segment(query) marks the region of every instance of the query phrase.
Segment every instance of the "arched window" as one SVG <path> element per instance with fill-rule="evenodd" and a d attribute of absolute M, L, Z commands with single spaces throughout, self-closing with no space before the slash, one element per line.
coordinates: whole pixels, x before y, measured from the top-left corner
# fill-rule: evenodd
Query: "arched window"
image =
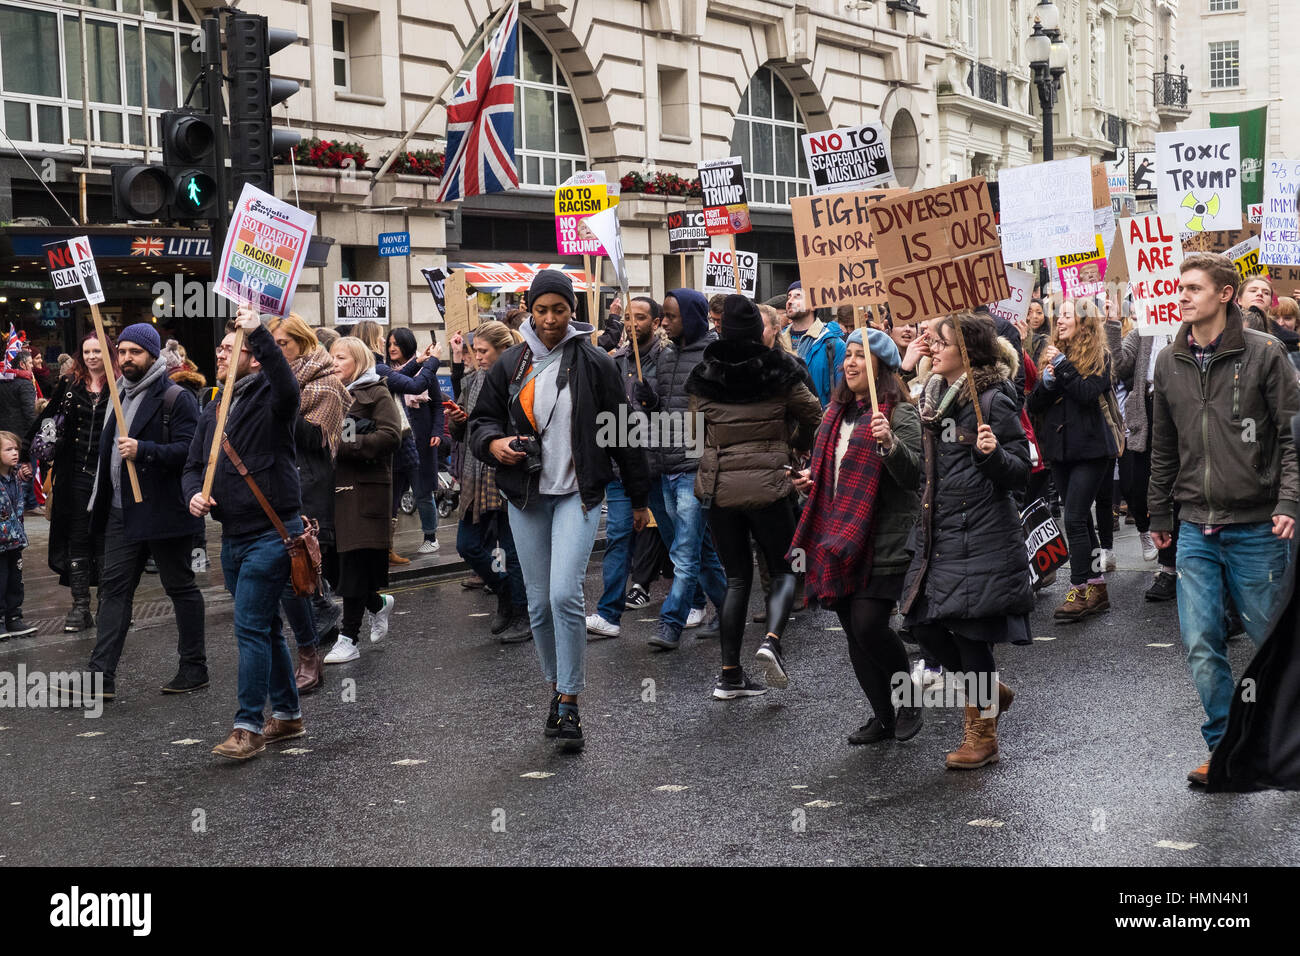
<path fill-rule="evenodd" d="M 909 188 L 915 183 L 920 171 L 920 146 L 918 132 L 911 114 L 906 109 L 900 109 L 893 119 L 890 129 L 890 153 L 895 168 L 894 175 L 900 186 Z"/>
<path fill-rule="evenodd" d="M 737 109 L 731 144 L 732 154 L 742 157 L 749 203 L 788 206 L 790 197 L 810 193 L 809 178 L 800 138 L 807 131 L 793 94 L 784 80 L 772 69 L 763 66 L 753 77 Z"/>
<path fill-rule="evenodd" d="M 521 185 L 556 187 L 576 171 L 587 169 L 588 164 L 583 132 L 574 98 L 563 70 L 539 36 L 521 21 L 516 71 L 515 110 L 515 154 Z"/>

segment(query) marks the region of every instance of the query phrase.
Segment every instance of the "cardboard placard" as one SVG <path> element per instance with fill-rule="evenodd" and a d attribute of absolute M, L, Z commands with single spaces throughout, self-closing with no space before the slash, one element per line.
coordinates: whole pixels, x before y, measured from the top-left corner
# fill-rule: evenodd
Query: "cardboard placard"
<path fill-rule="evenodd" d="M 1091 247 L 1095 234 L 1092 165 L 1085 156 L 1002 170 L 999 175 L 1001 215 L 1002 251 L 1005 260 L 1020 262 L 1074 252 Z"/>
<path fill-rule="evenodd" d="M 582 235 L 579 227 L 582 220 L 611 206 L 610 198 L 603 174 L 599 174 L 599 182 L 594 174 L 587 173 L 574 175 L 556 190 L 554 201 L 557 249 L 560 255 L 591 255 L 606 256 L 608 252 L 593 235 Z"/>
<path fill-rule="evenodd" d="M 1184 253 L 1191 251 L 1204 251 L 1221 253 L 1226 255 L 1235 247 L 1254 237 L 1261 236 L 1261 225 L 1248 223 L 1241 229 L 1196 234 L 1193 240 L 1184 244 Z M 1275 295 L 1296 297 L 1300 290 L 1300 266 L 1274 266 L 1265 264 L 1264 268 L 1272 280 Z M 1260 260 L 1263 261 L 1262 240 Z"/>
<path fill-rule="evenodd" d="M 1092 164 L 1091 169 L 1092 203 L 1094 209 L 1109 205 L 1109 192 L 1107 171 L 1105 164 Z"/>
<path fill-rule="evenodd" d="M 79 236 L 44 245 L 46 265 L 55 294 L 56 301 L 61 305 L 70 305 L 85 302 L 98 305 L 105 301 L 102 285 L 98 275 L 89 237 Z"/>
<path fill-rule="evenodd" d="M 849 304 L 853 305 L 880 304 L 887 301 L 867 210 L 870 204 L 892 196 L 907 195 L 906 189 L 877 189 L 812 196 L 792 197 L 790 201 L 797 253 L 806 304 L 811 309 Z"/>
<path fill-rule="evenodd" d="M 1012 322 L 1025 321 L 1032 296 L 1032 290 L 1037 278 L 1031 273 L 1012 267 L 1007 267 L 1007 279 L 1011 294 L 1006 298 L 989 305 L 989 312 L 996 317 L 1000 317 Z"/>
<path fill-rule="evenodd" d="M 814 194 L 861 190 L 887 182 L 894 177 L 887 135 L 883 123 L 877 122 L 859 126 L 802 135 L 802 143 Z"/>
<path fill-rule="evenodd" d="M 467 297 L 467 286 L 464 272 L 457 270 L 449 270 L 444 283 L 445 308 L 444 313 L 444 325 L 448 339 L 458 333 L 465 334 L 470 331 L 470 321 Z"/>
<path fill-rule="evenodd" d="M 1133 319 L 1141 335 L 1171 334 L 1181 323 L 1179 304 L 1179 276 L 1183 253 L 1177 232 L 1165 225 L 1161 216 L 1152 213 L 1142 216 L 1123 219 L 1120 223 L 1120 234 L 1127 263 L 1133 297 Z"/>
<path fill-rule="evenodd" d="M 1158 175 L 1158 210 L 1164 223 L 1177 230 L 1187 232 L 1215 231 L 1241 228 L 1242 217 L 1239 136 L 1237 126 L 1217 129 L 1185 130 L 1155 134 Z"/>
<path fill-rule="evenodd" d="M 1005 299 L 1011 294 L 985 178 L 975 178 L 877 201 L 867 208 L 894 324 L 908 324 Z"/>
<path fill-rule="evenodd" d="M 705 229 L 709 236 L 746 233 L 752 229 L 749 212 L 741 156 L 698 163 L 698 169 L 703 195 Z"/>
<path fill-rule="evenodd" d="M 1300 185 L 1300 160 L 1269 159 L 1266 163 L 1262 217 L 1260 226 L 1261 260 L 1269 266 L 1300 266 L 1300 231 L 1297 226 L 1297 189 Z"/>
<path fill-rule="evenodd" d="M 700 251 L 710 248 L 711 243 L 704 225 L 704 213 L 702 209 L 670 212 L 667 217 L 667 227 L 669 239 L 669 254 L 680 254 Z"/>
<path fill-rule="evenodd" d="M 245 184 L 230 222 L 214 287 L 216 293 L 237 304 L 249 303 L 260 313 L 283 317 L 288 315 L 315 223 L 315 216 L 258 189 L 250 184 Z"/>
<path fill-rule="evenodd" d="M 389 283 L 354 280 L 335 282 L 335 324 L 352 324 L 365 320 L 372 321 L 382 325 L 389 325 Z"/>
<path fill-rule="evenodd" d="M 728 294 L 736 292 L 751 298 L 756 295 L 757 283 L 758 257 L 756 253 L 737 250 L 736 256 L 739 267 L 741 290 L 736 290 L 731 250 L 710 248 L 705 254 L 703 294 L 709 296 L 716 294 Z"/>

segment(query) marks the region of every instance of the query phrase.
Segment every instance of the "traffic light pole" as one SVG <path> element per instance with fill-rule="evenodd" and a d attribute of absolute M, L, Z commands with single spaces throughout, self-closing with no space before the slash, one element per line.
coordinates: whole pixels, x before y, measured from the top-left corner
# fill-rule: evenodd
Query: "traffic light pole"
<path fill-rule="evenodd" d="M 215 164 L 216 162 L 215 188 L 217 200 L 217 214 L 211 221 L 211 281 L 215 284 L 220 268 L 220 260 L 229 221 L 229 202 L 226 165 L 228 155 L 224 100 L 224 82 L 222 58 L 222 32 L 220 16 L 206 17 L 202 22 L 204 45 L 204 66 L 208 109 L 213 118 Z M 224 321 L 218 316 L 212 316 L 214 343 L 219 344 L 224 336 Z"/>

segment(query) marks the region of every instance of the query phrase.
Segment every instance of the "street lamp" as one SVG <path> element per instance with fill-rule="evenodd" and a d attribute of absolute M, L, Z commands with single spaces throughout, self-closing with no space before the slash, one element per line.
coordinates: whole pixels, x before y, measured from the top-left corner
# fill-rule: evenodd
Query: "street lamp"
<path fill-rule="evenodd" d="M 1066 67 L 1067 57 L 1066 45 L 1061 41 L 1059 27 L 1060 19 L 1058 10 L 1051 0 L 1041 0 L 1036 8 L 1033 32 L 1026 42 L 1026 53 L 1035 86 L 1038 92 L 1043 124 L 1043 162 L 1051 161 L 1054 157 L 1053 130 L 1053 110 L 1055 95 Z M 1045 262 L 1040 268 L 1040 286 L 1045 292 L 1048 277 Z"/>

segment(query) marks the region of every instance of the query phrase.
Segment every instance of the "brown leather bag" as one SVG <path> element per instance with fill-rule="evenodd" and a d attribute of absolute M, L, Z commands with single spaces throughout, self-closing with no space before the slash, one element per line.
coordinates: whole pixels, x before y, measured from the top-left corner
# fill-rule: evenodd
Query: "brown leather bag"
<path fill-rule="evenodd" d="M 274 527 L 281 537 L 291 561 L 290 579 L 295 595 L 306 598 L 320 590 L 321 556 L 318 538 L 318 523 L 315 519 L 303 516 L 304 532 L 296 537 L 291 537 L 230 443 L 227 435 L 222 435 L 222 448 L 238 472 L 242 476 Z"/>

